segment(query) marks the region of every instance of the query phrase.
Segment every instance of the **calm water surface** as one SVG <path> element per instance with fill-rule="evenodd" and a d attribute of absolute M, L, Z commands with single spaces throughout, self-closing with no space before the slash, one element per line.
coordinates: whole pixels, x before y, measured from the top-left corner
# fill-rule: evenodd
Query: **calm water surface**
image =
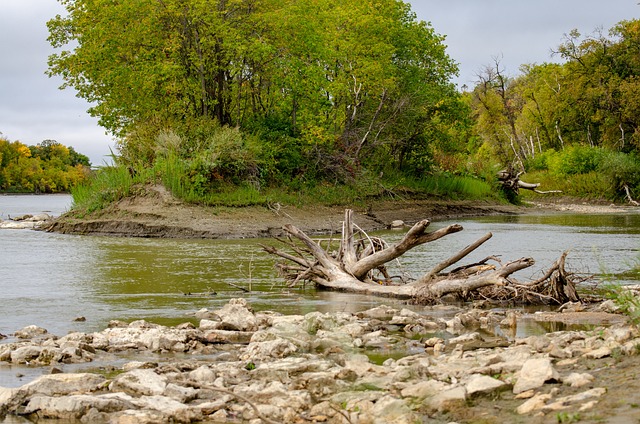
<path fill-rule="evenodd" d="M 100 331 L 113 319 L 127 320 L 144 319 L 161 324 L 172 325 L 191 319 L 190 315 L 202 308 L 218 308 L 233 297 L 246 297 L 255 309 L 301 314 L 312 311 L 361 310 L 383 303 L 401 305 L 396 301 L 372 297 L 317 291 L 312 287 L 289 289 L 283 287 L 273 268 L 274 258 L 261 251 L 258 245 L 270 240 L 237 240 L 231 241 L 115 238 L 61 235 L 28 230 L 0 230 L 0 334 L 10 334 L 26 325 L 37 324 L 61 336 L 71 331 Z M 499 255 L 506 261 L 530 256 L 536 259 L 536 266 L 520 273 L 519 278 L 534 277 L 556 260 L 563 251 L 569 249 L 568 267 L 577 271 L 596 274 L 604 271 L 621 276 L 621 283 L 637 283 L 637 273 L 630 272 L 640 262 L 640 213 L 628 213 L 619 215 L 576 215 L 504 216 L 457 220 L 466 230 L 415 249 L 400 258 L 400 268 L 393 272 L 407 272 L 415 277 L 490 231 L 494 237 L 463 261 L 469 263 L 491 255 Z M 57 216 L 70 208 L 70 196 L 0 196 L 0 218 L 45 211 Z M 403 235 L 399 231 L 380 234 L 388 241 L 395 241 Z M 434 229 L 454 222 L 432 223 Z M 86 322 L 73 321 L 79 316 L 86 317 Z M 242 292 L 238 287 L 248 289 L 251 293 Z"/>

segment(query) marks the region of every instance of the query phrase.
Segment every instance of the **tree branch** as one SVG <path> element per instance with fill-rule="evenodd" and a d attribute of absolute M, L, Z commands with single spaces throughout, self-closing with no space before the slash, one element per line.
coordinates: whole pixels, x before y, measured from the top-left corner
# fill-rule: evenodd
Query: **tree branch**
<path fill-rule="evenodd" d="M 437 265 L 430 271 L 417 281 L 420 284 L 427 283 L 433 279 L 438 273 L 451 265 L 456 263 L 478 248 L 480 246 L 492 237 L 492 233 L 487 233 L 487 234 L 472 244 L 466 247 L 459 252 L 455 255 L 442 262 Z"/>
<path fill-rule="evenodd" d="M 430 221 L 426 220 L 422 220 L 414 225 L 407 233 L 400 242 L 385 249 L 363 258 L 356 262 L 353 266 L 346 270 L 359 279 L 363 278 L 369 271 L 390 261 L 399 257 L 409 250 L 416 246 L 439 239 L 449 234 L 462 231 L 462 225 L 454 224 L 430 233 L 426 233 L 426 228 L 430 225 Z"/>

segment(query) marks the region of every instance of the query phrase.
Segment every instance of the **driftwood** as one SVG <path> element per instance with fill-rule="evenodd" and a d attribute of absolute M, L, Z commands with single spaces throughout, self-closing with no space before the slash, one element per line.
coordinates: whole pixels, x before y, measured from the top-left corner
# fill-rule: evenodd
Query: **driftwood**
<path fill-rule="evenodd" d="M 579 301 L 572 275 L 565 270 L 566 251 L 561 257 L 541 279 L 527 282 L 520 282 L 511 277 L 515 272 L 533 266 L 535 262 L 532 258 L 522 258 L 504 264 L 496 257 L 490 256 L 479 262 L 458 267 L 448 272 L 443 271 L 457 263 L 491 238 L 491 233 L 487 234 L 442 262 L 434 266 L 422 276 L 416 279 L 389 276 L 386 264 L 396 260 L 409 250 L 426 243 L 435 241 L 450 234 L 462 231 L 462 226 L 455 224 L 430 232 L 426 231 L 431 221 L 423 220 L 416 223 L 399 242 L 389 245 L 378 238 L 368 236 L 353 223 L 353 211 L 346 210 L 340 240 L 323 240 L 313 239 L 293 225 L 286 225 L 282 227 L 288 235 L 288 239 L 277 239 L 290 249 L 288 252 L 267 244 L 262 246 L 265 251 L 284 259 L 277 264 L 278 270 L 291 287 L 304 282 L 312 282 L 323 288 L 348 292 L 408 299 L 422 303 L 428 303 L 448 295 L 453 295 L 463 299 L 476 298 L 493 298 L 501 300 L 517 300 L 527 303 L 553 303 L 562 304 L 568 301 Z"/>
<path fill-rule="evenodd" d="M 524 173 L 523 171 L 517 172 L 511 167 L 509 168 L 498 172 L 497 177 L 502 186 L 503 190 L 517 195 L 520 189 L 525 189 L 533 191 L 539 194 L 560 193 L 563 191 L 557 190 L 551 190 L 545 191 L 537 190 L 541 183 L 528 183 L 520 180 L 520 176 Z"/>
<path fill-rule="evenodd" d="M 640 206 L 640 203 L 634 200 L 631 196 L 630 190 L 627 184 L 625 184 L 624 183 L 623 188 L 626 194 L 625 197 L 629 202 L 631 205 L 636 206 Z"/>

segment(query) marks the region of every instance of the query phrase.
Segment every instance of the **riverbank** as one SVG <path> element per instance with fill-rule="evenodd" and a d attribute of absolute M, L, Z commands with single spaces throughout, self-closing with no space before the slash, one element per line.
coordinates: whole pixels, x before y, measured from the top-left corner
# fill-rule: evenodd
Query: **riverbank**
<path fill-rule="evenodd" d="M 460 423 L 635 422 L 640 416 L 640 379 L 636 378 L 640 335 L 622 316 L 608 312 L 611 304 L 603 304 L 591 312 L 568 312 L 573 321 L 583 314 L 599 314 L 609 320 L 610 326 L 583 330 L 561 331 L 519 339 L 514 337 L 517 326 L 528 320 L 547 320 L 548 316 L 514 316 L 510 312 L 448 306 L 425 307 L 421 312 L 383 306 L 356 313 L 337 312 L 287 316 L 271 312 L 254 312 L 245 299 L 233 299 L 220 309 L 197 311 L 198 325 L 187 323 L 169 328 L 142 321 L 128 323 L 113 321 L 106 330 L 90 334 L 74 333 L 59 338 L 34 325 L 16 332 L 17 341 L 0 345 L 0 361 L 49 368 L 52 373 L 16 388 L 0 388 L 0 417 L 17 415 L 30 419 L 53 419 L 52 423 L 65 422 L 149 423 L 153 422 L 332 423 Z M 67 373 L 63 370 L 75 366 L 78 371 Z"/>
<path fill-rule="evenodd" d="M 163 186 L 150 186 L 138 195 L 123 199 L 96 213 L 85 216 L 76 211 L 71 211 L 54 220 L 46 229 L 50 231 L 69 234 L 102 235 L 136 237 L 230 239 L 247 238 L 262 238 L 282 235 L 282 225 L 293 224 L 308 234 L 326 234 L 340 232 L 345 206 L 320 206 L 298 207 L 273 204 L 266 207 L 206 207 L 183 203 L 175 198 Z M 389 228 L 394 221 L 401 221 L 409 226 L 422 219 L 435 221 L 456 218 L 505 214 L 518 214 L 538 212 L 550 213 L 572 211 L 579 213 L 619 213 L 627 209 L 623 206 L 576 204 L 567 203 L 566 199 L 555 202 L 546 200 L 520 206 L 479 201 L 419 200 L 399 198 L 375 201 L 366 207 L 355 208 L 355 221 L 365 232 Z"/>
<path fill-rule="evenodd" d="M 305 207 L 283 206 L 276 203 L 265 207 L 257 206 L 235 208 L 225 207 L 208 207 L 184 203 L 173 196 L 161 185 L 147 187 L 142 193 L 121 200 L 94 214 L 83 216 L 73 211 L 58 218 L 48 227 L 49 231 L 72 234 L 142 237 L 227 239 L 269 237 L 282 234 L 282 225 L 293 224 L 309 234 L 326 234 L 339 231 L 344 217 L 344 207 L 315 205 Z M 474 202 L 408 200 L 397 199 L 378 201 L 365 208 L 356 209 L 356 221 L 363 230 L 370 231 L 388 228 L 393 221 L 400 220 L 409 225 L 426 218 L 434 220 L 459 217 L 506 213 L 514 213 L 518 210 L 514 206 Z"/>

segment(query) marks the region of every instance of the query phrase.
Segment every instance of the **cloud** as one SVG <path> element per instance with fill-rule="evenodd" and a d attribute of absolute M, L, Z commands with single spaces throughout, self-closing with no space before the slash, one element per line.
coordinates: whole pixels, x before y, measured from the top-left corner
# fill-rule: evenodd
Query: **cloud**
<path fill-rule="evenodd" d="M 499 0 L 453 0 L 445 2 L 438 0 L 412 0 L 411 4 L 419 19 L 430 22 L 437 33 L 446 35 L 447 53 L 460 64 L 460 76 L 456 82 L 472 86 L 477 79 L 475 75 L 487 65 L 491 65 L 494 57 L 499 59 L 507 74 L 513 76 L 518 73 L 520 65 L 559 61 L 560 57 L 553 57 L 550 53 L 562 43 L 564 35 L 577 28 L 583 35 L 591 35 L 598 27 L 607 31 L 618 22 L 638 17 L 640 10 L 636 0 L 616 0 L 612 1 L 590 0 L 549 0 L 527 1 Z"/>

